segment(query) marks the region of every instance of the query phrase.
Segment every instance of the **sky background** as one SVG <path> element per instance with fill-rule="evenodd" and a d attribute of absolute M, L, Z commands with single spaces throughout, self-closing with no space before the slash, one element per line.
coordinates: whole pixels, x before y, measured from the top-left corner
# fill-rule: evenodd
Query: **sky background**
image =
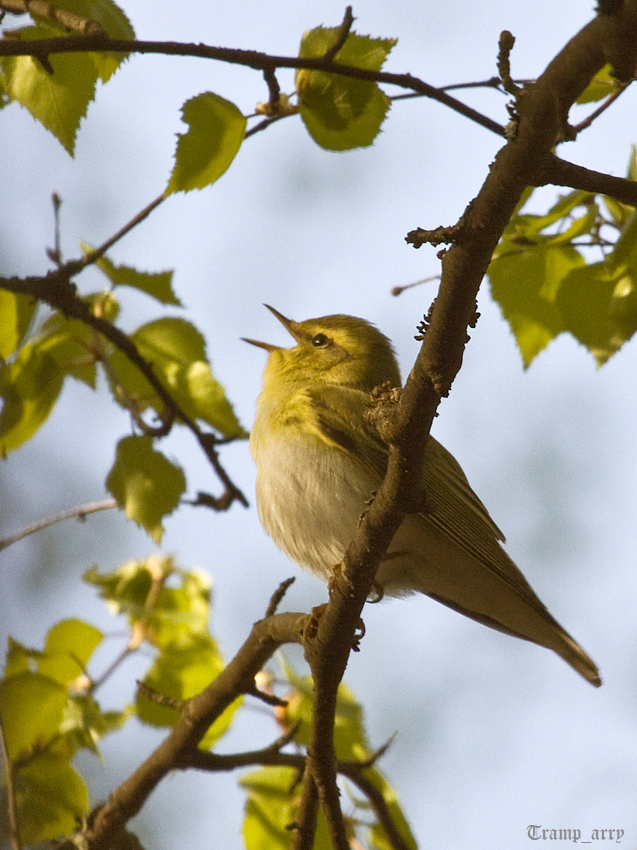
<path fill-rule="evenodd" d="M 637 647 L 635 551 L 637 347 L 631 342 L 601 370 L 572 338 L 559 338 L 524 372 L 515 342 L 484 284 L 478 301 L 481 315 L 449 399 L 440 408 L 433 433 L 453 452 L 508 540 L 507 548 L 548 607 L 600 665 L 605 686 L 595 691 L 551 652 L 493 632 L 423 597 L 367 607 L 362 651 L 351 658 L 345 680 L 363 702 L 372 746 L 397 736 L 383 762 L 422 848 L 501 850 L 528 847 L 528 824 L 557 828 L 624 829 L 623 847 L 637 848 Z M 265 301 L 296 320 L 338 312 L 364 316 L 393 339 L 405 375 L 416 357 L 415 328 L 436 293 L 433 283 L 392 298 L 390 288 L 439 272 L 436 250 L 405 245 L 408 230 L 454 223 L 478 190 L 502 140 L 431 100 L 396 102 L 373 147 L 337 155 L 314 145 L 297 117 L 282 121 L 248 141 L 226 175 L 210 189 L 171 198 L 111 252 L 111 259 L 147 270 L 175 269 L 174 286 L 186 309 L 170 312 L 193 320 L 205 335 L 212 364 L 246 429 L 251 425 L 265 354 L 240 341 L 241 335 L 287 345 L 287 333 L 261 305 Z M 215 91 L 249 113 L 268 93 L 259 73 L 204 60 L 136 55 L 99 92 L 79 133 L 75 160 L 18 105 L 3 111 L 0 127 L 0 268 L 3 274 L 41 274 L 49 265 L 43 250 L 53 242 L 52 190 L 62 196 L 62 240 L 65 258 L 78 255 L 78 239 L 99 245 L 163 190 L 170 172 L 182 102 L 203 91 Z M 517 37 L 511 65 L 514 78 L 534 78 L 593 13 L 592 3 L 494 0 L 488 4 L 363 0 L 354 6 L 356 32 L 399 39 L 385 70 L 412 73 L 435 85 L 487 79 L 495 74 L 498 34 L 506 27 Z M 213 630 L 227 658 L 236 651 L 282 578 L 298 576 L 284 603 L 289 610 L 304 610 L 325 600 L 326 588 L 279 553 L 260 528 L 253 500 L 254 472 L 246 442 L 224 448 L 221 460 L 252 503 L 220 515 L 185 507 L 167 520 L 161 550 L 174 553 L 181 566 L 206 568 L 214 582 Z M 102 665 L 117 651 L 120 627 L 78 577 L 95 563 L 104 571 L 157 550 L 149 538 L 113 512 L 45 531 L 0 553 L 1 634 L 40 647 L 49 626 L 63 617 L 79 616 L 114 634 L 101 651 Z M 103 483 L 118 439 L 131 431 L 127 415 L 112 405 L 103 384 L 97 393 L 69 383 L 55 413 L 34 440 L 0 466 L 0 537 L 40 517 L 106 496 Z M 185 7 L 129 0 L 125 8 L 140 38 L 197 42 L 295 55 L 304 29 L 340 23 L 345 8 L 336 2 L 238 0 L 231 5 L 194 0 Z M 239 847 L 243 800 L 234 776 L 187 774 L 167 778 L 132 825 L 145 845 L 164 850 L 177 845 Z M 637 142 L 633 91 L 572 144 L 559 149 L 565 159 L 624 176 L 632 143 Z M 131 722 L 125 732 L 104 741 L 104 764 L 87 757 L 80 764 L 91 776 L 93 800 L 104 796 L 159 743 L 162 734 Z M 188 435 L 176 435 L 161 447 L 186 469 L 190 492 L 215 489 L 217 484 Z M 217 749 L 225 753 L 267 744 L 278 732 L 258 705 Z M 123 705 L 149 657 L 125 665 L 101 695 L 105 708 Z M 125 298 L 121 325 L 128 331 L 160 314 L 151 300 L 132 293 Z M 463 99 L 505 124 L 507 99 L 494 91 L 472 91 Z M 531 210 L 541 212 L 557 194 L 548 188 L 533 198 Z M 104 284 L 91 270 L 78 279 L 83 292 Z M 283 92 L 293 91 L 293 72 L 279 74 Z M 288 654 L 303 669 L 296 650 Z"/>

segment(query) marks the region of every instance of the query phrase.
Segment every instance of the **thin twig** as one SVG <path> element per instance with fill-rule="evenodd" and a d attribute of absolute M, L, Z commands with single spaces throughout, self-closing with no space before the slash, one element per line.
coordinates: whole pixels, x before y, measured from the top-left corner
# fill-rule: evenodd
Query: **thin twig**
<path fill-rule="evenodd" d="M 293 831 L 293 839 L 290 850 L 313 850 L 319 806 L 319 797 L 315 779 L 308 770 L 306 765 L 303 778 L 303 791 L 295 823 L 290 827 Z"/>
<path fill-rule="evenodd" d="M 426 283 L 432 282 L 440 279 L 440 274 L 435 274 L 418 280 L 401 286 L 396 286 L 391 289 L 391 296 L 399 296 L 405 291 L 409 289 L 420 285 Z"/>
<path fill-rule="evenodd" d="M 202 44 L 193 44 L 117 39 L 106 36 L 81 36 L 33 40 L 7 40 L 0 42 L 0 56 L 32 55 L 44 62 L 50 54 L 59 53 L 104 51 L 122 53 L 143 53 L 197 57 L 250 67 L 262 71 L 268 68 L 302 68 L 339 74 L 344 76 L 411 89 L 439 102 L 458 113 L 500 136 L 505 137 L 505 127 L 443 91 L 410 74 L 398 74 L 371 70 L 343 64 L 323 58 L 276 56 L 257 51 L 215 47 Z"/>
<path fill-rule="evenodd" d="M 265 617 L 271 616 L 276 613 L 278 607 L 288 589 L 295 581 L 295 577 L 290 577 L 280 583 L 277 589 L 272 596 L 269 602 L 265 615 Z"/>
<path fill-rule="evenodd" d="M 61 236 L 60 225 L 60 211 L 62 202 L 60 196 L 54 191 L 51 197 L 54 214 L 54 248 L 46 248 L 46 255 L 58 266 L 62 264 Z"/>
<path fill-rule="evenodd" d="M 74 274 L 89 265 L 93 264 L 105 254 L 108 250 L 142 221 L 156 208 L 166 199 L 165 193 L 162 193 L 139 212 L 125 225 L 99 247 L 87 253 L 77 261 L 77 269 Z"/>
<path fill-rule="evenodd" d="M 20 531 L 0 540 L 0 551 L 36 532 L 62 521 L 69 519 L 76 519 L 83 520 L 87 515 L 98 512 L 118 507 L 115 499 L 107 499 L 99 502 L 93 502 L 84 504 L 37 521 L 29 525 Z"/>
<path fill-rule="evenodd" d="M 345 776 L 363 792 L 368 799 L 375 814 L 386 835 L 392 850 L 409 850 L 409 846 L 400 834 L 392 817 L 388 806 L 382 793 L 370 779 L 361 770 L 351 770 L 344 769 L 340 772 Z"/>
<path fill-rule="evenodd" d="M 286 766 L 302 770 L 306 758 L 298 753 L 281 753 L 282 749 L 292 741 L 298 729 L 298 725 L 296 725 L 269 745 L 259 750 L 230 754 L 219 754 L 194 748 L 190 753 L 184 755 L 179 764 L 180 769 L 193 768 L 211 772 L 228 771 L 255 765 L 263 765 Z"/>
<path fill-rule="evenodd" d="M 269 94 L 269 98 L 267 106 L 269 115 L 273 115 L 278 114 L 278 109 L 280 94 L 280 87 L 274 68 L 268 67 L 263 70 L 264 79 L 268 87 Z"/>
<path fill-rule="evenodd" d="M 125 660 L 135 651 L 136 647 L 133 647 L 128 643 L 115 658 L 106 668 L 100 676 L 93 680 L 91 682 L 87 690 L 91 694 L 95 693 L 110 677 Z"/>
<path fill-rule="evenodd" d="M 571 131 L 575 136 L 592 125 L 593 122 L 621 96 L 631 83 L 619 83 L 617 89 L 613 92 L 585 119 L 578 124 L 571 127 Z"/>
<path fill-rule="evenodd" d="M 335 41 L 325 53 L 323 57 L 325 60 L 332 61 L 344 45 L 348 37 L 355 19 L 352 13 L 352 6 L 347 6 L 343 20 L 339 27 Z"/>
<path fill-rule="evenodd" d="M 497 75 L 487 80 L 450 84 L 437 87 L 442 92 L 447 92 L 455 90 L 462 90 L 478 88 L 490 88 L 505 94 L 502 84 L 502 80 Z M 411 92 L 403 94 L 390 96 L 391 102 L 422 97 L 426 96 L 419 92 Z M 533 81 L 529 79 L 520 79 L 512 81 L 517 85 L 524 85 Z"/>
<path fill-rule="evenodd" d="M 497 67 L 504 90 L 509 94 L 515 97 L 519 94 L 520 89 L 514 82 L 511 76 L 510 59 L 510 54 L 515 42 L 515 38 L 507 29 L 501 32 L 498 45 L 499 49 L 497 59 Z"/>
<path fill-rule="evenodd" d="M 0 287 L 10 291 L 29 295 L 50 305 L 69 318 L 75 318 L 92 327 L 119 349 L 139 370 L 148 381 L 168 410 L 187 427 L 195 437 L 225 488 L 223 494 L 213 503 L 216 510 L 226 510 L 236 499 L 247 507 L 248 501 L 241 491 L 231 480 L 220 462 L 216 448 L 216 436 L 211 433 L 204 433 L 193 418 L 185 411 L 155 374 L 152 364 L 142 356 L 134 342 L 121 330 L 103 317 L 94 314 L 89 307 L 78 295 L 69 278 L 84 266 L 82 260 L 72 260 L 43 277 L 13 278 L 0 278 Z"/>
<path fill-rule="evenodd" d="M 0 0 L 0 10 L 18 15 L 26 13 L 48 19 L 60 24 L 67 28 L 83 34 L 92 35 L 101 35 L 106 33 L 99 21 L 82 17 L 70 11 L 58 7 L 44 0 Z"/>
<path fill-rule="evenodd" d="M 272 124 L 284 118 L 290 117 L 294 112 L 286 112 L 272 115 L 265 118 L 245 133 L 244 140 L 245 140 L 266 129 Z"/>

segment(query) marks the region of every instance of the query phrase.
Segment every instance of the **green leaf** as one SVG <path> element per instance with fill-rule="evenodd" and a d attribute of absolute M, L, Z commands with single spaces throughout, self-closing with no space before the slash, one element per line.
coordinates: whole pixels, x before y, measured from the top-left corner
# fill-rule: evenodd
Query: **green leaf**
<path fill-rule="evenodd" d="M 526 368 L 549 342 L 566 329 L 560 309 L 554 304 L 557 294 L 564 279 L 572 270 L 585 265 L 585 261 L 575 249 L 569 246 L 550 247 L 536 246 L 530 249 L 523 248 L 506 250 L 491 262 L 488 272 L 492 295 L 512 329 Z"/>
<path fill-rule="evenodd" d="M 5 679 L 0 683 L 0 712 L 2 716 L 3 729 L 9 757 L 13 760 L 37 747 L 45 746 L 58 734 L 67 700 L 67 689 L 58 682 L 42 674 L 30 672 L 22 672 Z"/>
<path fill-rule="evenodd" d="M 81 676 L 85 675 L 86 666 L 93 652 L 103 638 L 102 633 L 95 627 L 78 619 L 67 619 L 58 623 L 51 628 L 47 635 L 44 651 L 38 663 L 39 672 L 66 686 L 73 683 Z"/>
<path fill-rule="evenodd" d="M 37 672 L 37 662 L 42 655 L 41 651 L 29 648 L 8 636 L 8 646 L 5 661 L 4 673 L 6 678 L 28 671 Z"/>
<path fill-rule="evenodd" d="M 176 567 L 173 558 L 155 555 L 144 561 L 131 561 L 109 574 L 100 574 L 94 567 L 83 578 L 100 589 L 100 594 L 116 612 L 125 612 L 136 635 L 160 651 L 144 679 L 146 685 L 161 695 L 177 701 L 186 700 L 205 689 L 224 668 L 224 663 L 216 643 L 209 632 L 211 583 L 208 574 L 198 569 L 187 571 Z M 178 718 L 178 710 L 151 700 L 142 691 L 137 693 L 137 716 L 144 722 L 159 726 L 173 725 Z M 237 700 L 218 717 L 200 743 L 200 747 L 210 747 L 226 730 L 241 701 Z"/>
<path fill-rule="evenodd" d="M 40 350 L 37 345 L 29 344 L 23 348 L 13 362 L 0 368 L 0 395 L 3 405 L 0 415 L 0 456 L 4 456 L 17 448 L 33 436 L 49 416 L 63 386 L 63 375 L 53 357 Z"/>
<path fill-rule="evenodd" d="M 289 850 L 291 840 L 290 835 L 290 827 L 295 821 L 300 800 L 301 786 L 297 781 L 296 771 L 291 768 L 269 767 L 250 772 L 239 781 L 247 793 L 243 831 L 246 850 Z M 320 812 L 312 850 L 330 850 L 330 843 L 323 813 Z"/>
<path fill-rule="evenodd" d="M 135 32 L 128 18 L 121 8 L 110 0 L 56 0 L 56 6 L 72 12 L 85 18 L 98 21 L 112 38 L 123 39 L 135 39 Z M 122 62 L 129 54 L 98 52 L 88 54 L 94 62 L 102 82 L 106 83 Z"/>
<path fill-rule="evenodd" d="M 0 358 L 6 358 L 16 350 L 21 343 L 28 329 L 37 305 L 36 299 L 4 290 L 0 290 Z"/>
<path fill-rule="evenodd" d="M 209 639 L 208 625 L 210 614 L 211 582 L 209 575 L 205 571 L 197 569 L 189 571 L 174 569 L 171 574 L 179 576 L 180 582 L 178 587 L 163 586 L 151 611 L 146 618 L 146 627 L 147 639 L 160 648 L 173 647 L 188 648 L 194 637 Z"/>
<path fill-rule="evenodd" d="M 84 18 L 98 21 L 112 38 L 123 39 L 132 39 L 136 36 L 134 30 L 128 18 L 121 8 L 112 0 L 56 0 L 56 7 L 72 12 Z"/>
<path fill-rule="evenodd" d="M 69 698 L 60 728 L 61 737 L 56 743 L 56 751 L 70 759 L 82 748 L 90 750 L 96 755 L 100 755 L 96 744 L 101 738 L 121 728 L 134 712 L 133 707 L 128 707 L 122 711 L 103 711 L 95 699 L 89 695 L 80 695 Z"/>
<path fill-rule="evenodd" d="M 574 190 L 560 197 L 545 215 L 527 214 L 519 214 L 513 217 L 505 231 L 505 237 L 515 235 L 519 236 L 523 234 L 526 238 L 531 239 L 559 221 L 567 218 L 579 206 L 590 207 L 591 194 L 582 190 Z M 531 197 L 529 192 L 527 199 Z"/>
<path fill-rule="evenodd" d="M 246 119 L 234 104 L 211 92 L 205 92 L 185 102 L 182 108 L 182 120 L 190 126 L 187 132 L 178 136 L 174 167 L 166 191 L 167 195 L 179 191 L 189 191 L 193 189 L 200 189 L 213 183 L 225 172 L 238 152 L 245 134 Z"/>
<path fill-rule="evenodd" d="M 571 270 L 561 285 L 555 304 L 562 314 L 565 330 L 569 332 L 592 353 L 600 367 L 637 331 L 637 296 L 634 278 L 610 268 L 608 263 L 602 262 Z"/>
<path fill-rule="evenodd" d="M 224 664 L 215 641 L 209 635 L 191 634 L 186 638 L 184 634 L 180 641 L 165 645 L 143 680 L 144 684 L 157 693 L 174 700 L 181 701 L 188 699 L 203 691 L 223 670 Z M 149 699 L 142 689 L 137 692 L 137 717 L 145 723 L 157 726 L 173 726 L 179 718 L 179 711 Z M 230 725 L 233 715 L 242 702 L 238 699 L 225 709 L 208 730 L 199 745 L 203 749 L 207 749 L 223 735 Z"/>
<path fill-rule="evenodd" d="M 147 560 L 137 559 L 128 562 L 113 571 L 104 574 L 100 573 L 97 567 L 93 567 L 84 573 L 83 580 L 97 588 L 100 596 L 114 614 L 123 613 L 127 615 L 131 626 L 135 626 L 141 618 L 148 617 L 147 602 L 153 581 L 162 584 L 175 571 L 174 560 L 168 556 L 151 555 Z"/>
<path fill-rule="evenodd" d="M 607 255 L 607 260 L 612 267 L 619 267 L 625 264 L 630 264 L 637 272 L 637 210 L 633 209 L 630 214 L 625 220 L 619 236 L 615 244 L 611 253 Z"/>
<path fill-rule="evenodd" d="M 367 756 L 369 749 L 363 719 L 363 710 L 350 689 L 342 682 L 338 687 L 334 734 L 334 743 L 338 759 L 344 760 L 360 760 Z M 290 727 L 299 726 L 294 740 L 305 745 L 309 743 L 310 728 L 313 706 L 313 683 L 310 676 L 298 676 L 287 660 L 282 659 L 284 677 L 294 689 L 286 695 L 287 707 L 281 711 L 278 717 L 279 721 Z"/>
<path fill-rule="evenodd" d="M 148 323 L 137 329 L 131 336 L 141 355 L 152 364 L 155 373 L 162 381 L 175 400 L 190 417 L 203 420 L 228 437 L 245 437 L 245 432 L 238 421 L 222 387 L 213 376 L 206 356 L 205 341 L 199 331 L 190 323 L 183 319 L 169 317 Z M 163 405 L 146 379 L 124 354 L 116 350 L 111 357 L 111 366 L 125 392 L 142 411 L 152 406 L 159 412 L 163 411 Z"/>
<path fill-rule="evenodd" d="M 378 134 L 391 104 L 389 99 L 376 83 L 313 70 L 297 69 L 295 78 L 301 116 L 311 136 L 321 147 L 331 150 L 343 150 L 371 145 Z M 379 72 L 392 47 L 396 44 L 396 39 L 376 39 L 351 32 L 334 59 L 340 63 Z M 325 55 L 338 36 L 339 29 L 318 27 L 303 34 L 299 54 L 300 58 L 319 58 Z"/>
<path fill-rule="evenodd" d="M 402 839 L 405 847 L 411 850 L 417 850 L 417 843 L 399 803 L 397 793 L 377 768 L 368 768 L 365 772 L 365 776 L 381 792 L 386 804 L 391 819 Z M 376 850 L 392 850 L 396 846 L 390 842 L 384 830 L 377 820 L 368 830 L 368 839 L 370 846 Z"/>
<path fill-rule="evenodd" d="M 582 104 L 601 100 L 614 92 L 618 86 L 618 80 L 612 76 L 612 69 L 610 64 L 606 64 L 595 76 L 577 99 L 575 103 Z"/>
<path fill-rule="evenodd" d="M 7 93 L 24 107 L 57 138 L 69 154 L 73 155 L 77 130 L 90 102 L 94 97 L 98 73 L 95 63 L 89 54 L 71 53 L 67 54 L 51 54 L 49 58 L 53 73 L 49 73 L 33 56 L 4 57 L 1 61 Z M 27 27 L 17 31 L 21 39 L 37 39 L 50 38 L 58 33 L 55 29 L 42 25 L 35 27 Z"/>
<path fill-rule="evenodd" d="M 106 486 L 121 507 L 125 509 L 127 517 L 146 530 L 155 542 L 159 543 L 163 534 L 162 518 L 175 510 L 186 487 L 186 480 L 182 469 L 169 461 L 164 455 L 154 449 L 151 436 L 130 436 L 120 440 L 117 446 L 115 462 L 106 480 Z"/>
<path fill-rule="evenodd" d="M 89 801 L 88 792 L 85 782 L 65 758 L 52 753 L 43 753 L 18 770 L 16 787 L 16 799 L 21 841 L 28 844 L 64 837 L 73 832 L 79 820 L 87 814 Z"/>
<path fill-rule="evenodd" d="M 562 230 L 556 234 L 548 237 L 546 244 L 551 246 L 562 245 L 567 245 L 574 240 L 586 235 L 590 235 L 598 219 L 599 213 L 599 206 L 595 203 L 590 203 L 586 205 L 586 211 L 584 215 L 578 218 L 574 218 L 566 229 Z"/>
<path fill-rule="evenodd" d="M 629 163 L 627 178 L 633 181 L 637 181 L 637 146 L 633 144 L 631 147 L 631 155 Z"/>
<path fill-rule="evenodd" d="M 128 286 L 139 290 L 149 295 L 164 304 L 170 304 L 181 307 L 181 302 L 177 297 L 172 287 L 173 271 L 167 271 L 154 273 L 142 272 L 132 267 L 124 265 L 116 266 L 108 257 L 102 256 L 94 263 L 104 273 L 114 286 Z M 89 244 L 80 242 L 81 247 L 86 255 L 94 249 Z"/>
<path fill-rule="evenodd" d="M 92 389 L 96 387 L 96 371 L 95 332 L 91 327 L 76 319 L 68 319 L 59 313 L 54 313 L 44 324 L 34 341 L 41 351 L 53 359 L 62 373 L 82 382 Z"/>

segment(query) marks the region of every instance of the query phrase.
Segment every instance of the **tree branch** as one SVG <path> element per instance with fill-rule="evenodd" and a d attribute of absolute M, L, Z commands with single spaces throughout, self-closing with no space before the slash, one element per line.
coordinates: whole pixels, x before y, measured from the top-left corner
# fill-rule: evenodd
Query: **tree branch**
<path fill-rule="evenodd" d="M 296 613 L 281 613 L 257 622 L 240 650 L 219 675 L 204 691 L 187 702 L 179 720 L 170 734 L 141 766 L 111 794 L 106 804 L 98 810 L 83 838 L 92 850 L 109 850 L 129 819 L 139 811 L 154 788 L 170 772 L 186 763 L 211 724 L 233 702 L 250 688 L 255 676 L 276 650 L 284 643 L 300 642 L 307 615 Z"/>
<path fill-rule="evenodd" d="M 625 0 L 616 21 L 598 17 L 585 26 L 554 59 L 536 83 L 526 87 L 518 100 L 519 122 L 514 137 L 500 150 L 478 195 L 467 208 L 459 223 L 463 234 L 442 257 L 442 277 L 438 295 L 430 310 L 421 349 L 400 397 L 389 433 L 390 450 L 387 474 L 362 519 L 343 560 L 342 572 L 334 578 L 334 589 L 313 635 L 305 635 L 305 653 L 315 682 L 315 701 L 305 781 L 316 781 L 322 803 L 333 790 L 334 763 L 332 737 L 336 691 L 347 663 L 360 615 L 382 557 L 405 515 L 421 497 L 423 457 L 429 430 L 441 399 L 446 396 L 462 363 L 468 328 L 476 321 L 476 295 L 500 237 L 535 169 L 553 149 L 565 124 L 569 108 L 614 51 L 609 42 L 620 33 L 624 51 L 637 55 L 637 0 Z M 626 47 L 626 32 L 631 33 L 630 48 Z"/>
<path fill-rule="evenodd" d="M 224 486 L 224 492 L 217 500 L 210 497 L 209 504 L 219 510 L 226 510 L 235 499 L 248 506 L 247 500 L 241 491 L 231 480 L 221 465 L 216 448 L 216 438 L 214 434 L 203 432 L 192 418 L 185 412 L 155 375 L 152 365 L 140 353 L 130 338 L 117 327 L 102 317 L 92 313 L 88 305 L 78 296 L 76 288 L 69 278 L 87 265 L 81 260 L 72 260 L 43 277 L 9 278 L 0 277 L 0 288 L 30 296 L 48 304 L 68 318 L 74 318 L 93 328 L 124 353 L 145 377 L 173 417 L 180 419 L 195 437 Z"/>
<path fill-rule="evenodd" d="M 40 520 L 36 521 L 10 536 L 0 540 L 0 551 L 36 532 L 65 520 L 75 518 L 80 520 L 84 520 L 86 516 L 96 512 L 107 510 L 117 507 L 117 503 L 115 499 L 108 499 L 98 502 L 91 502 Z"/>
<path fill-rule="evenodd" d="M 338 30 L 336 40 L 325 53 L 322 59 L 330 61 L 334 60 L 337 54 L 344 45 L 350 32 L 355 19 L 352 12 L 352 6 L 347 6 L 343 20 Z"/>
<path fill-rule="evenodd" d="M 105 35 L 83 35 L 35 40 L 0 40 L 0 56 L 31 55 L 46 63 L 50 55 L 59 53 L 104 51 L 128 54 L 133 53 L 190 56 L 241 65 L 265 72 L 270 72 L 277 68 L 301 68 L 339 74 L 344 76 L 407 88 L 433 99 L 500 136 L 504 136 L 504 127 L 446 92 L 411 75 L 372 71 L 343 64 L 326 57 L 310 58 L 276 56 L 257 51 L 215 47 L 202 44 L 115 39 Z"/>
<path fill-rule="evenodd" d="M 18 15 L 27 13 L 51 20 L 79 33 L 90 35 L 102 35 L 106 33 L 98 21 L 82 17 L 72 12 L 54 5 L 46 0 L 0 0 L 0 11 Z"/>
<path fill-rule="evenodd" d="M 538 163 L 535 178 L 533 185 L 541 186 L 549 184 L 565 186 L 598 194 L 608 195 L 624 203 L 637 207 L 637 182 L 630 180 L 595 171 L 563 160 L 548 152 Z"/>

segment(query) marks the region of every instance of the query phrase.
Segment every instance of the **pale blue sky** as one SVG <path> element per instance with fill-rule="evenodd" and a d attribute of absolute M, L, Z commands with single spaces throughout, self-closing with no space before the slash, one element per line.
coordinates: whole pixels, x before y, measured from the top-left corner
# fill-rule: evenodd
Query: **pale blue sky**
<path fill-rule="evenodd" d="M 497 634 L 423 598 L 366 608 L 367 635 L 345 678 L 366 706 L 370 740 L 375 746 L 398 734 L 382 765 L 396 786 L 422 847 L 504 850 L 528 846 L 526 825 L 625 829 L 624 846 L 637 846 L 637 753 L 635 578 L 635 344 L 629 345 L 601 370 L 572 339 L 559 339 L 524 373 L 515 343 L 484 286 L 480 298 L 481 317 L 450 398 L 441 406 L 434 432 L 456 456 L 507 537 L 509 550 L 551 611 L 597 660 L 606 684 L 597 692 L 548 651 Z M 112 252 L 112 260 L 150 270 L 175 269 L 175 286 L 190 317 L 206 335 L 214 367 L 246 427 L 250 427 L 265 355 L 239 341 L 242 335 L 285 343 L 285 332 L 261 305 L 266 301 L 296 320 L 338 311 L 362 315 L 394 339 L 405 374 L 416 355 L 415 327 L 435 294 L 433 283 L 392 299 L 390 288 L 438 272 L 435 249 L 413 250 L 403 242 L 408 229 L 453 223 L 477 191 L 500 144 L 499 138 L 428 100 L 395 104 L 374 147 L 341 155 L 318 150 L 297 119 L 289 119 L 248 141 L 228 173 L 212 189 L 172 198 Z M 74 255 L 78 239 L 99 244 L 160 192 L 168 179 L 182 101 L 208 89 L 235 101 L 245 113 L 268 95 L 259 73 L 214 63 L 147 56 L 131 58 L 98 96 L 79 134 L 75 162 L 17 105 L 2 113 L 0 263 L 3 273 L 38 273 L 47 267 L 43 248 L 52 242 L 51 191 L 61 194 L 64 254 Z M 400 39 L 385 67 L 413 73 L 436 85 L 493 76 L 499 32 L 506 27 L 518 38 L 512 57 L 513 76 L 534 77 L 592 14 L 592 3 L 496 0 L 487 4 L 363 0 L 354 7 L 357 32 Z M 60 528 L 1 553 L 0 594 L 11 603 L 1 630 L 38 647 L 48 627 L 62 616 L 80 616 L 112 631 L 116 626 L 77 577 L 95 562 L 104 570 L 154 551 L 153 542 L 113 514 Z M 209 569 L 215 585 L 214 630 L 227 656 L 236 650 L 281 578 L 298 575 L 286 605 L 299 610 L 325 600 L 325 588 L 281 555 L 262 532 L 254 509 L 235 508 L 224 516 L 185 508 L 167 522 L 163 546 L 185 565 Z M 39 516 L 104 496 L 103 483 L 117 439 L 130 431 L 126 415 L 83 387 L 73 386 L 39 436 L 2 468 L 4 534 Z M 338 2 L 193 2 L 175 19 L 175 4 L 132 1 L 126 7 L 139 36 L 295 53 L 303 29 L 340 22 L 344 9 Z M 241 797 L 231 776 L 184 775 L 171 778 L 153 795 L 147 811 L 159 831 L 147 843 L 159 849 L 205 842 L 222 831 L 224 848 L 240 847 Z M 637 131 L 632 91 L 562 156 L 623 176 Z M 156 733 L 131 727 L 122 740 L 105 744 L 106 766 L 92 765 L 98 795 L 103 794 L 159 740 Z M 172 437 L 163 448 L 186 468 L 191 492 L 216 487 L 191 439 Z M 221 751 L 269 742 L 277 733 L 256 709 Z M 252 502 L 254 473 L 247 444 L 224 449 L 223 461 Z M 122 324 L 127 330 L 158 314 L 150 300 L 134 296 L 126 301 Z M 504 96 L 476 91 L 466 98 L 500 122 L 507 121 Z M 131 698 L 134 663 L 108 688 L 106 703 Z M 291 72 L 280 76 L 283 91 L 292 91 Z M 99 284 L 86 273 L 79 281 L 86 288 Z"/>

